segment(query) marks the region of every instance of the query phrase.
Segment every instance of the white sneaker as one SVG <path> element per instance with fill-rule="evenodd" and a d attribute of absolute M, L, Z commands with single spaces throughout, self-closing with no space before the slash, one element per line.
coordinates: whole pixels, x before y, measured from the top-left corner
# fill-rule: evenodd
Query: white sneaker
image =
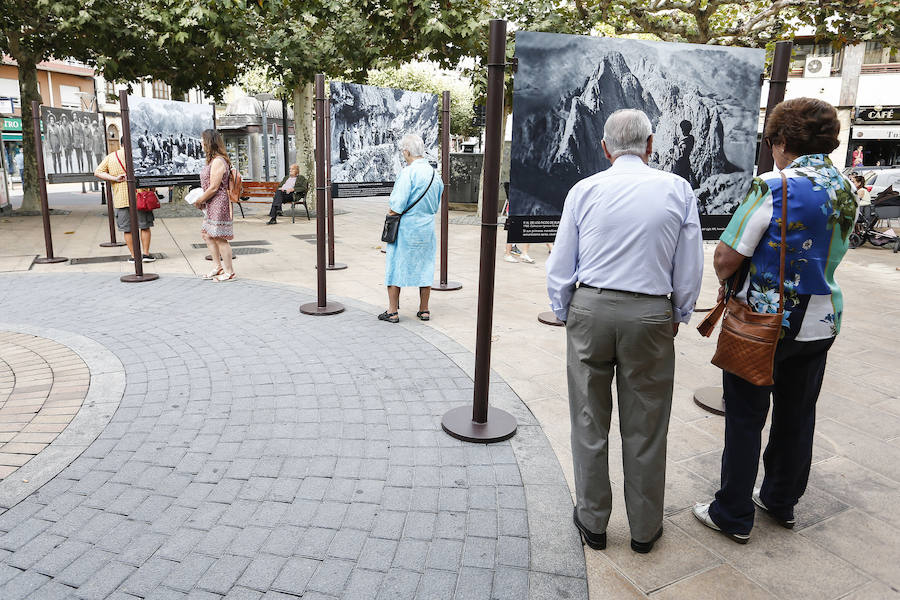
<path fill-rule="evenodd" d="M 505 255 L 504 260 L 505 262 L 512 263 L 516 263 L 520 262 L 517 259 L 510 255 Z"/>
<path fill-rule="evenodd" d="M 772 514 L 762 501 L 760 495 L 761 487 L 755 487 L 752 494 L 752 499 L 755 505 L 768 514 L 768 515 L 782 526 L 788 529 L 793 529 L 796 523 L 795 517 L 787 520 L 779 518 Z"/>
<path fill-rule="evenodd" d="M 530 264 L 532 264 L 536 261 L 528 255 L 523 253 L 520 257 L 521 261 Z"/>
<path fill-rule="evenodd" d="M 719 532 L 740 544 L 747 544 L 750 538 L 749 534 L 735 534 L 722 531 L 713 521 L 709 514 L 710 503 L 695 503 L 692 511 L 695 517 L 702 523 L 711 529 Z"/>

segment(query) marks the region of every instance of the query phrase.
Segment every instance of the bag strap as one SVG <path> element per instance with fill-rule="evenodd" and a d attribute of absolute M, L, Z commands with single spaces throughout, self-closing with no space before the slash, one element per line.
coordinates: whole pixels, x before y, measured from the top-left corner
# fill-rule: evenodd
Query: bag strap
<path fill-rule="evenodd" d="M 430 188 L 432 184 L 434 179 L 435 173 L 434 169 L 432 169 L 432 176 L 429 184 L 416 201 L 406 208 L 400 215 L 401 217 L 418 203 L 426 194 Z"/>
<path fill-rule="evenodd" d="M 127 175 L 127 170 L 125 166 L 120 159 L 118 154 L 118 150 L 113 153 L 122 168 L 126 173 Z"/>
<path fill-rule="evenodd" d="M 735 273 L 726 281 L 726 291 L 723 297 L 696 328 L 703 337 L 710 337 L 723 313 L 728 301 L 737 290 L 739 281 L 743 279 L 741 273 L 747 263 L 746 259 Z M 786 250 L 787 212 L 787 180 L 783 172 L 781 173 L 782 181 L 782 207 L 779 282 L 779 304 L 778 313 L 783 313 L 784 278 Z"/>
<path fill-rule="evenodd" d="M 786 247 L 787 217 L 787 190 L 788 184 L 787 179 L 783 171 L 781 172 L 782 186 L 782 207 L 781 230 L 780 258 L 779 279 L 779 302 L 778 313 L 783 313 L 784 299 L 784 286 Z"/>

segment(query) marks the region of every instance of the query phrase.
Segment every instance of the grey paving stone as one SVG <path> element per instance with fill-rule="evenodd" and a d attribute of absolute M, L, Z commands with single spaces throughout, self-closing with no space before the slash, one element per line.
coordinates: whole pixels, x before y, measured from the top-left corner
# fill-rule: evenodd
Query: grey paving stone
<path fill-rule="evenodd" d="M 272 584 L 271 589 L 275 591 L 298 595 L 303 595 L 306 590 L 307 584 L 319 565 L 321 561 L 300 557 L 293 557 L 286 562 L 280 573 Z"/>
<path fill-rule="evenodd" d="M 469 510 L 467 517 L 467 535 L 481 537 L 496 538 L 498 529 L 498 520 L 497 511 L 493 510 Z"/>
<path fill-rule="evenodd" d="M 400 539 L 406 516 L 405 512 L 386 510 L 377 513 L 375 517 L 375 522 L 371 534 L 374 537 L 389 539 Z"/>
<path fill-rule="evenodd" d="M 463 567 L 460 571 L 457 580 L 457 584 L 455 593 L 453 597 L 458 600 L 467 600 L 475 598 L 490 598 L 493 581 L 493 570 L 470 567 Z M 556 598 L 556 596 L 548 596 L 545 598 Z"/>
<path fill-rule="evenodd" d="M 529 567 L 529 543 L 528 538 L 519 537 L 499 536 L 497 543 L 498 564 L 501 565 L 526 569 Z"/>
<path fill-rule="evenodd" d="M 73 587 L 79 587 L 114 558 L 113 554 L 95 549 L 89 549 L 76 558 L 67 566 L 54 577 L 63 584 Z"/>
<path fill-rule="evenodd" d="M 410 571 L 394 568 L 385 575 L 376 600 L 406 600 L 414 598 L 415 596 L 421 575 Z"/>
<path fill-rule="evenodd" d="M 6 600 L 17 600 L 31 598 L 33 594 L 48 581 L 47 577 L 41 574 L 31 571 L 21 571 L 10 579 L 2 586 L 0 586 L 0 596 Z"/>
<path fill-rule="evenodd" d="M 242 586 L 263 592 L 267 591 L 288 560 L 279 556 L 259 554 L 255 557 L 244 571 L 237 583 Z"/>
<path fill-rule="evenodd" d="M 411 512 L 407 515 L 402 535 L 403 538 L 411 538 L 425 540 L 430 540 L 434 535 L 436 516 L 434 513 L 417 512 Z"/>
<path fill-rule="evenodd" d="M 101 600 L 109 595 L 136 570 L 133 566 L 128 565 L 115 561 L 111 561 L 106 564 L 81 586 L 77 590 L 76 595 L 87 600 Z"/>
<path fill-rule="evenodd" d="M 215 559 L 210 557 L 198 554 L 190 554 L 175 567 L 171 573 L 166 579 L 166 586 L 179 591 L 190 592 L 208 569 L 215 563 Z"/>
<path fill-rule="evenodd" d="M 149 559 L 129 576 L 122 585 L 120 589 L 123 591 L 138 597 L 143 598 L 147 596 L 162 584 L 171 571 L 177 566 L 176 562 L 171 561 L 160 558 L 153 557 Z"/>
<path fill-rule="evenodd" d="M 14 567 L 25 570 L 29 569 L 38 561 L 48 554 L 55 548 L 65 541 L 65 538 L 47 533 L 42 533 L 34 538 L 30 543 L 13 552 L 5 559 L 7 563 Z"/>
<path fill-rule="evenodd" d="M 226 594 L 240 577 L 249 564 L 249 558 L 228 555 L 220 558 L 206 571 L 197 584 L 199 588 L 222 595 Z"/>
<path fill-rule="evenodd" d="M 136 538 L 121 551 L 116 557 L 118 561 L 135 566 L 139 566 L 142 564 L 160 548 L 167 538 L 160 534 L 150 533 L 146 533 Z"/>
<path fill-rule="evenodd" d="M 156 556 L 175 561 L 181 561 L 190 554 L 193 549 L 205 535 L 204 531 L 184 528 L 176 535 L 169 536 L 163 545 L 156 551 Z"/>
<path fill-rule="evenodd" d="M 92 546 L 84 542 L 80 542 L 73 540 L 68 540 L 63 542 L 42 558 L 32 568 L 38 572 L 49 576 L 54 577 L 58 574 L 76 559 L 86 552 Z"/>
<path fill-rule="evenodd" d="M 533 571 L 529 574 L 529 600 L 542 600 L 546 598 L 564 598 L 587 597 L 587 583 L 585 579 L 537 572 Z"/>
<path fill-rule="evenodd" d="M 265 542 L 271 534 L 271 529 L 255 526 L 251 526 L 241 530 L 234 538 L 228 550 L 228 553 L 252 558 L 258 553 Z"/>
<path fill-rule="evenodd" d="M 435 531 L 435 537 L 459 539 L 464 539 L 466 532 L 466 528 L 467 512 L 440 512 L 437 516 Z"/>
<path fill-rule="evenodd" d="M 227 600 L 257 600 L 262 597 L 262 592 L 248 588 L 240 587 L 233 587 L 224 598 Z"/>
<path fill-rule="evenodd" d="M 419 585 L 416 598 L 420 600 L 452 600 L 457 577 L 456 573 L 436 570 L 426 570 L 421 579 Z"/>
<path fill-rule="evenodd" d="M 344 591 L 342 596 L 344 600 L 373 600 L 375 599 L 384 577 L 383 573 L 365 570 L 357 568 L 352 573 L 349 581 Z"/>
<path fill-rule="evenodd" d="M 430 569 L 439 569 L 458 572 L 461 563 L 461 559 L 463 544 L 462 540 L 440 539 L 436 539 L 431 542 L 429 549 L 426 563 L 426 567 Z"/>
<path fill-rule="evenodd" d="M 295 553 L 300 556 L 320 560 L 325 557 L 327 551 L 335 535 L 335 530 L 312 527 L 306 530 L 300 538 L 299 543 L 296 547 Z"/>
<path fill-rule="evenodd" d="M 340 597 L 355 564 L 345 560 L 330 558 L 326 558 L 320 565 L 307 584 L 307 589 L 325 594 L 334 597 Z"/>
<path fill-rule="evenodd" d="M 401 539 L 395 553 L 392 565 L 397 568 L 413 571 L 420 573 L 424 571 L 429 543 L 423 540 Z"/>
<path fill-rule="evenodd" d="M 327 556 L 356 561 L 366 540 L 365 535 L 358 531 L 348 529 L 344 529 L 336 532 L 334 536 L 327 552 Z"/>
<path fill-rule="evenodd" d="M 72 598 L 75 590 L 72 588 L 55 581 L 51 580 L 37 590 L 33 595 L 34 598 L 42 600 L 62 600 Z M 116 594 L 109 596 L 109 600 L 133 600 L 134 597 L 127 597 L 123 594 L 121 598 L 116 599 Z"/>
<path fill-rule="evenodd" d="M 32 518 L 29 518 L 0 537 L 0 548 L 12 551 L 17 550 L 39 535 L 45 530 L 52 525 L 50 522 Z"/>

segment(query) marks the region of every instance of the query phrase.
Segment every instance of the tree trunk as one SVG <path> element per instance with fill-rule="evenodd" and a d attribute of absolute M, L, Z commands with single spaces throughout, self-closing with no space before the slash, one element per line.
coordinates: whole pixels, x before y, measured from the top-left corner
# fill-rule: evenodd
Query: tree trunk
<path fill-rule="evenodd" d="M 293 98 L 295 121 L 294 130 L 295 134 L 296 162 L 299 168 L 299 174 L 305 177 L 309 183 L 309 190 L 307 194 L 307 202 L 311 211 L 315 211 L 316 203 L 315 161 L 314 98 L 314 82 L 305 82 L 294 89 Z"/>
<path fill-rule="evenodd" d="M 36 63 L 35 58 L 22 52 L 18 56 L 14 56 L 18 63 L 18 70 L 21 104 L 24 160 L 23 197 L 22 211 L 41 211 L 37 165 L 31 102 L 35 100 L 41 103 L 41 97 L 38 89 Z"/>

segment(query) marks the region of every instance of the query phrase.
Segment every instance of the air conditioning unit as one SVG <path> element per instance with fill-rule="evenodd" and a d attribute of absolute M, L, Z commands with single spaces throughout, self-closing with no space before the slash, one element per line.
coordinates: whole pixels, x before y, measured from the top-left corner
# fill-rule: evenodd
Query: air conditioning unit
<path fill-rule="evenodd" d="M 804 77 L 827 77 L 831 76 L 832 56 L 816 56 L 808 55 L 805 60 Z"/>

